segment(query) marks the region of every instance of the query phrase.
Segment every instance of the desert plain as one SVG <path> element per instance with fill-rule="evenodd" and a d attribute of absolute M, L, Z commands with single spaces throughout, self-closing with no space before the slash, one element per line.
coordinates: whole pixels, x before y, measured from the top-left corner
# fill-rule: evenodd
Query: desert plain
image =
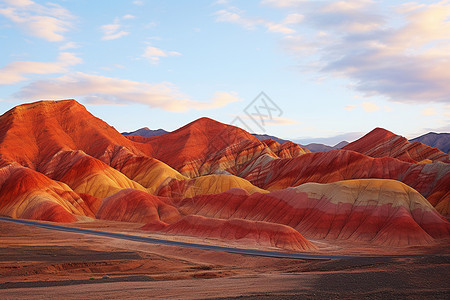
<path fill-rule="evenodd" d="M 84 298 L 95 299 L 151 298 L 156 299 L 321 299 L 327 298 L 378 299 L 393 297 L 397 299 L 448 299 L 450 291 L 448 280 L 450 276 L 450 253 L 448 245 L 385 249 L 343 242 L 339 246 L 322 244 L 318 253 L 362 256 L 358 258 L 331 260 L 316 260 L 284 259 L 245 255 L 144 243 L 51 230 L 6 222 L 0 222 L 0 235 L 2 242 L 0 249 L 0 298 L 5 299 L 80 299 Z M 87 229 L 95 229 L 130 234 L 143 235 L 136 224 L 105 221 L 95 221 L 69 225 Z M 191 237 L 167 236 L 160 234 L 144 234 L 151 237 L 201 243 L 224 244 L 224 241 L 195 239 Z M 253 249 L 272 250 L 254 245 Z M 385 257 L 369 257 L 385 255 Z"/>

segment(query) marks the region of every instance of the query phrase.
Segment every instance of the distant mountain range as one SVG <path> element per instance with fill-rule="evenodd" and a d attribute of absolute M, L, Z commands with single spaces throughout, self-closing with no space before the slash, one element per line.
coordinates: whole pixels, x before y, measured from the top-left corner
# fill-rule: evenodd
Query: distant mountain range
<path fill-rule="evenodd" d="M 431 132 L 410 140 L 410 142 L 420 142 L 429 146 L 437 148 L 446 153 L 450 153 L 450 133 L 439 133 Z"/>
<path fill-rule="evenodd" d="M 145 127 L 135 131 L 129 132 L 124 132 L 120 133 L 123 135 L 130 136 L 138 136 L 149 137 L 158 136 L 169 132 L 167 130 L 161 129 L 152 130 L 147 127 Z"/>
<path fill-rule="evenodd" d="M 348 144 L 348 142 L 346 141 L 342 141 L 340 142 L 334 146 L 329 146 L 324 144 L 318 143 L 310 143 L 306 145 L 304 145 L 297 143 L 301 146 L 299 147 L 305 148 L 311 151 L 312 152 L 325 152 L 330 151 L 336 149 L 340 149 Z M 282 144 L 289 141 L 290 140 L 287 140 L 265 134 L 251 134 L 260 140 L 262 141 L 267 139 L 271 139 L 276 141 L 281 144 Z"/>

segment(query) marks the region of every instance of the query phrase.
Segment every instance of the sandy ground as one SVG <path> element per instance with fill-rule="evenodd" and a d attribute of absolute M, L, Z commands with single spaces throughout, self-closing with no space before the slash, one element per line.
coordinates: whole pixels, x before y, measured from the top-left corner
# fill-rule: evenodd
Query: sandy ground
<path fill-rule="evenodd" d="M 404 258 L 364 258 L 327 261 L 313 261 L 256 257 L 202 250 L 150 244 L 49 230 L 0 221 L 0 299 L 122 299 L 126 298 L 171 299 L 299 299 L 349 298 L 356 299 L 366 298 L 373 299 L 450 299 L 450 243 L 425 247 L 417 247 L 390 249 L 345 243 L 332 243 L 316 241 L 320 249 L 318 253 L 339 254 L 417 254 L 417 256 Z M 139 225 L 115 222 L 96 221 L 76 223 L 70 226 L 191 242 L 230 245 L 218 240 L 203 240 L 187 237 L 179 237 L 139 231 Z M 256 244 L 249 247 L 267 250 L 273 249 L 261 248 Z"/>

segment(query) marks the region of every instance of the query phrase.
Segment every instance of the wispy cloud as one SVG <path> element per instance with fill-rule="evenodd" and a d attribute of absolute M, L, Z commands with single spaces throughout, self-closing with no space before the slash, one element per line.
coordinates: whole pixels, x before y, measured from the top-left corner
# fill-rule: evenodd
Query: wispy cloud
<path fill-rule="evenodd" d="M 22 81 L 27 80 L 26 74 L 44 74 L 61 73 L 66 72 L 68 67 L 74 65 L 81 63 L 82 59 L 76 56 L 72 53 L 62 52 L 59 56 L 57 61 L 53 62 L 45 62 L 23 61 L 19 61 L 13 62 L 0 69 L 0 85 L 10 84 L 14 84 Z"/>
<path fill-rule="evenodd" d="M 201 110 L 218 108 L 223 107 L 237 99 L 236 95 L 223 92 L 216 93 L 209 102 L 203 102 L 192 99 L 178 90 L 174 84 L 168 82 L 156 83 L 157 84 L 120 79 L 78 72 L 53 79 L 36 81 L 22 88 L 14 97 L 24 100 L 81 98 L 87 103 L 92 104 L 113 104 L 120 105 L 134 103 L 144 104 L 153 107 L 173 112 L 181 112 L 193 109 Z"/>
<path fill-rule="evenodd" d="M 229 8 L 220 10 L 215 12 L 216 20 L 218 22 L 224 22 L 233 23 L 241 26 L 249 30 L 253 30 L 259 25 L 264 23 L 264 20 L 260 18 L 251 18 L 243 16 L 244 11 L 238 9 L 234 7 Z"/>
<path fill-rule="evenodd" d="M 136 16 L 129 14 L 125 14 L 127 15 L 122 16 L 122 19 L 126 20 L 130 19 L 134 19 L 135 17 Z"/>
<path fill-rule="evenodd" d="M 265 5 L 270 5 L 272 6 L 285 8 L 288 7 L 294 7 L 299 5 L 309 0 L 262 0 L 261 3 Z"/>
<path fill-rule="evenodd" d="M 153 64 L 158 64 L 160 60 L 161 57 L 176 56 L 182 55 L 181 54 L 181 53 L 174 51 L 167 51 L 151 46 L 147 46 L 143 55 L 141 56 L 147 59 Z"/>
<path fill-rule="evenodd" d="M 80 45 L 76 44 L 78 43 L 72 42 L 68 42 L 59 47 L 59 50 L 64 50 L 71 49 L 80 48 Z"/>
<path fill-rule="evenodd" d="M 236 92 L 229 92 L 219 91 L 215 93 L 212 98 L 212 102 L 214 105 L 225 106 L 229 104 L 230 103 L 236 102 L 240 100 Z"/>
<path fill-rule="evenodd" d="M 335 76 L 347 78 L 354 83 L 353 88 L 368 96 L 383 96 L 392 101 L 409 103 L 444 102 L 450 101 L 450 20 L 450 1 L 446 0 L 428 4 L 408 3 L 392 7 L 389 16 L 378 6 L 377 2 L 368 0 L 315 2 L 311 1 L 276 1 L 266 0 L 262 3 L 285 9 L 291 14 L 295 11 L 303 16 L 302 26 L 307 26 L 308 30 L 302 31 L 303 35 L 298 34 L 287 36 L 281 41 L 284 48 L 291 53 L 297 54 L 303 65 L 314 71 L 334 74 Z"/>
<path fill-rule="evenodd" d="M 287 34 L 291 34 L 295 33 L 295 30 L 287 26 L 287 25 L 300 22 L 300 14 L 297 14 L 286 17 L 284 21 L 280 23 L 275 22 L 261 18 L 249 17 L 245 16 L 245 12 L 233 6 L 230 6 L 226 8 L 215 12 L 216 20 L 218 22 L 224 22 L 233 23 L 238 25 L 248 30 L 254 30 L 259 27 L 265 27 L 267 31 L 276 33 Z"/>
<path fill-rule="evenodd" d="M 44 5 L 38 4 L 30 0 L 4 0 L 0 4 L 0 14 L 11 21 L 22 29 L 28 34 L 48 41 L 55 42 L 64 40 L 64 33 L 72 27 L 72 21 L 74 18 L 68 10 L 57 4 L 51 3 L 47 3 Z"/>
<path fill-rule="evenodd" d="M 129 32 L 122 29 L 121 18 L 119 18 L 115 18 L 113 22 L 114 23 L 103 25 L 99 28 L 103 33 L 102 40 L 114 40 L 120 38 L 129 34 Z M 124 15 L 122 18 L 123 19 L 125 20 L 134 18 L 134 16 L 128 15 Z M 131 16 L 131 18 L 129 17 L 127 16 Z"/>

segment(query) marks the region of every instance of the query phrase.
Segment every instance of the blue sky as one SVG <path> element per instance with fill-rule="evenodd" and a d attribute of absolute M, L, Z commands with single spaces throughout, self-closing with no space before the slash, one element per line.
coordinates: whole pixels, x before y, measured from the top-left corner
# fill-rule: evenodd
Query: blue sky
<path fill-rule="evenodd" d="M 253 131 L 270 134 L 289 139 L 301 139 L 334 137 L 351 139 L 376 127 L 382 127 L 409 138 L 431 131 L 450 132 L 450 1 L 428 1 L 424 4 L 414 2 L 357 0 L 353 1 L 264 0 L 254 1 L 100 1 L 75 0 L 55 1 L 8 0 L 0 2 L 0 114 L 21 103 L 45 99 L 61 99 L 74 98 L 83 104 L 93 113 L 120 131 L 130 131 L 143 127 L 173 130 L 204 115 L 222 122 L 236 124 L 237 117 Z M 255 99 L 263 91 L 278 108 L 270 111 Z M 259 107 L 259 118 L 247 108 L 250 104 Z"/>

